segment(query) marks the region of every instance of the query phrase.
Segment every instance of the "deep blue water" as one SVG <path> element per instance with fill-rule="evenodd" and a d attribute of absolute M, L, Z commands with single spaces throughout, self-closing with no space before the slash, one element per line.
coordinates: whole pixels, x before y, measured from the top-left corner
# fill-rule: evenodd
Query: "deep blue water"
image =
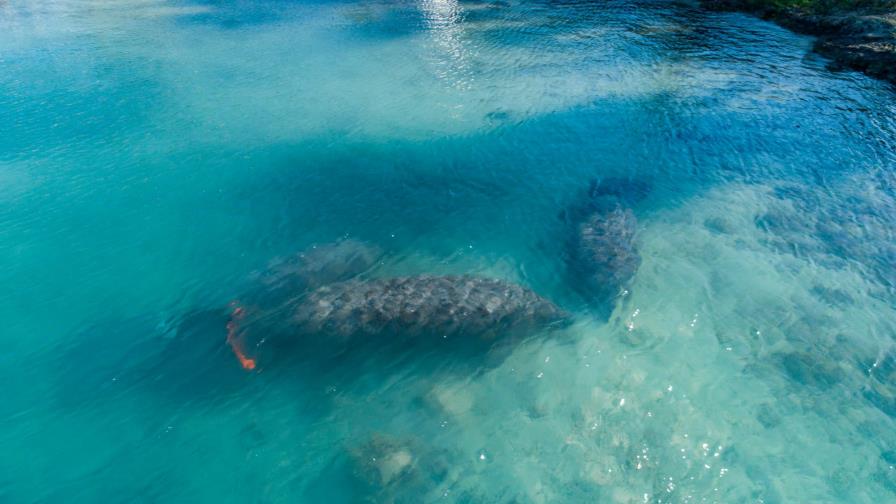
<path fill-rule="evenodd" d="M 0 286 L 0 372 L 5 396 L 0 405 L 0 501 L 5 502 L 763 502 L 888 502 L 896 499 L 896 97 L 893 87 L 853 72 L 831 72 L 825 59 L 808 52 L 812 41 L 746 15 L 704 12 L 692 4 L 657 0 L 593 2 L 427 0 L 416 2 L 77 0 L 30 2 L 0 1 Z M 364 279 L 417 274 L 471 274 L 518 282 L 569 311 L 570 325 L 536 334 L 498 356 L 389 359 L 375 351 L 341 363 L 319 363 L 313 354 L 244 372 L 226 344 L 229 302 L 265 291 L 262 279 L 274 260 L 347 238 L 383 251 Z M 641 262 L 625 294 L 596 306 L 584 300 L 567 269 L 564 210 L 577 203 L 592 180 L 623 179 L 650 189 L 631 204 Z"/>

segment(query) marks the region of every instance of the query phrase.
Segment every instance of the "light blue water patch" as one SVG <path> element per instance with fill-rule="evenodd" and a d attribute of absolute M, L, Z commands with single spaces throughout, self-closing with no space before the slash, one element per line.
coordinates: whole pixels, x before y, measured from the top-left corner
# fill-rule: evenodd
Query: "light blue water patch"
<path fill-rule="evenodd" d="M 892 87 L 852 72 L 830 72 L 824 59 L 808 52 L 812 41 L 750 17 L 706 12 L 684 2 L 588 2 L 445 1 L 64 1 L 0 4 L 0 285 L 0 365 L 5 394 L 0 413 L 0 501 L 27 502 L 887 502 L 896 495 L 896 348 L 896 236 L 896 103 Z M 335 363 L 295 346 L 246 373 L 227 344 L 236 300 L 266 327 L 281 327 L 290 316 L 263 304 L 278 296 L 264 280 L 303 250 L 347 239 L 381 251 L 356 277 L 365 282 L 402 275 L 479 275 L 520 284 L 569 312 L 568 322 L 474 357 L 423 345 L 410 352 L 373 346 Z M 644 195 L 622 198 L 635 219 L 632 242 L 641 260 L 623 295 L 599 302 L 588 298 L 570 267 L 570 211 L 585 204 L 590 183 L 614 179 Z"/>

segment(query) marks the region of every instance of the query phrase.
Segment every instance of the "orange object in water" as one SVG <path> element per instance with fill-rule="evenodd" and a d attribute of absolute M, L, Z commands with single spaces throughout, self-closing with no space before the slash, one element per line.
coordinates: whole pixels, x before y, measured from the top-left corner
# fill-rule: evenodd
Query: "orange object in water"
<path fill-rule="evenodd" d="M 237 322 L 244 317 L 245 313 L 244 309 L 235 302 L 230 304 L 235 307 L 231 314 L 231 319 L 227 325 L 227 342 L 236 356 L 241 366 L 247 370 L 253 370 L 256 366 L 255 360 L 247 356 L 243 350 L 241 340 L 238 336 L 238 329 L 239 325 Z"/>

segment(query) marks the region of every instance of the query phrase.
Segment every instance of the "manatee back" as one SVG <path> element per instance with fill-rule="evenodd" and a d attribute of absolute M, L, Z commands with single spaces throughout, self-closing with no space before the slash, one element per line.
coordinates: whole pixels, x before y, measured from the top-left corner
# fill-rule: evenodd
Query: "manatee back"
<path fill-rule="evenodd" d="M 534 328 L 564 318 L 563 312 L 552 303 L 526 288 L 501 280 L 468 276 L 437 276 L 424 275 L 366 281 L 356 280 L 328 285 L 314 291 L 296 308 L 294 321 L 308 333 L 322 333 L 344 338 L 359 335 L 388 334 L 406 336 L 419 336 L 424 335 L 451 337 L 459 335 L 480 337 L 518 328 Z"/>
<path fill-rule="evenodd" d="M 647 196 L 651 189 L 650 184 L 644 181 L 611 178 L 592 182 L 585 202 L 575 207 L 570 213 L 572 217 L 568 245 L 569 272 L 578 289 L 591 301 L 606 303 L 626 289 L 640 266 L 641 260 L 636 241 L 637 219 L 630 206 Z"/>
<path fill-rule="evenodd" d="M 617 294 L 624 288 L 635 274 L 641 262 L 641 257 L 638 251 L 635 240 L 637 221 L 631 209 L 617 208 L 607 213 L 594 213 L 577 227 L 575 238 L 575 261 L 578 273 L 583 274 L 590 290 L 597 291 L 610 296 Z"/>

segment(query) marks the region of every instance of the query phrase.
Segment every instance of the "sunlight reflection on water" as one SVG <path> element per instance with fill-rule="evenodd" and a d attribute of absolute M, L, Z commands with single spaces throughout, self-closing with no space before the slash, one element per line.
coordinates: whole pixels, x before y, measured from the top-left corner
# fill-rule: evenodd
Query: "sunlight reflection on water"
<path fill-rule="evenodd" d="M 19 502 L 195 501 L 406 502 L 885 502 L 895 493 L 896 272 L 896 103 L 889 87 L 854 73 L 832 73 L 808 50 L 812 41 L 743 15 L 711 13 L 675 2 L 536 3 L 427 0 L 416 2 L 129 1 L 0 3 L 0 268 L 3 359 L 0 376 L 9 385 L 0 412 L 0 500 Z M 501 279 L 501 292 L 533 292 L 569 312 L 565 324 L 551 325 L 462 354 L 436 351 L 443 342 L 403 346 L 368 344 L 328 362 L 308 347 L 268 344 L 280 330 L 289 337 L 298 317 L 305 292 L 353 277 L 408 304 L 465 290 L 432 288 L 420 275 L 468 275 Z M 611 295 L 589 297 L 585 273 L 569 267 L 576 220 L 591 181 L 615 180 L 631 219 L 596 205 L 615 238 L 585 237 L 613 251 L 620 279 L 608 273 Z M 247 341 L 276 355 L 247 374 L 227 343 L 236 301 L 265 326 Z M 427 306 L 405 316 L 424 329 L 445 313 Z M 358 288 L 337 296 L 310 297 L 323 303 L 357 302 Z M 410 296 L 376 282 L 410 276 Z M 517 307 L 487 290 L 486 307 Z"/>

